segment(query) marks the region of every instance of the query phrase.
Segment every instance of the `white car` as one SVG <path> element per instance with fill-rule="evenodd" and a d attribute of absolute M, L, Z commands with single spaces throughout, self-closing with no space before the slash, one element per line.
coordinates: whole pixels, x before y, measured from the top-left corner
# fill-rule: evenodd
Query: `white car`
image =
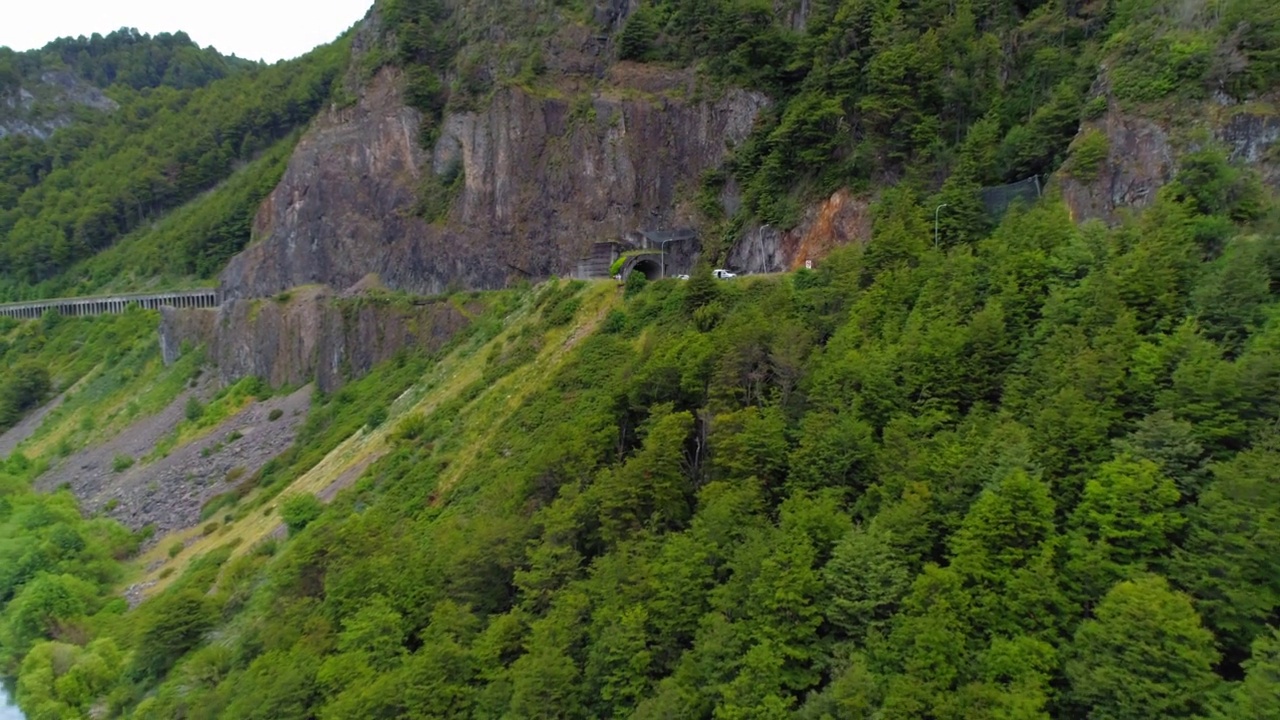
<path fill-rule="evenodd" d="M 713 275 L 718 279 L 724 280 L 734 278 L 736 277 L 736 274 L 724 269 L 713 269 Z"/>

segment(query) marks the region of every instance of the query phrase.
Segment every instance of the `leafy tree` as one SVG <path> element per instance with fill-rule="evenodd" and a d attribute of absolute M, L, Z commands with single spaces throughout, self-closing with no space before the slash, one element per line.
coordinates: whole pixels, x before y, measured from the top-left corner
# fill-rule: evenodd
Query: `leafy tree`
<path fill-rule="evenodd" d="M 1195 717 L 1205 709 L 1208 698 L 1217 681 L 1211 669 L 1218 660 L 1211 633 L 1203 627 L 1188 597 L 1170 589 L 1163 577 L 1149 576 L 1120 583 L 1108 592 L 1096 609 L 1095 618 L 1085 621 L 1075 633 L 1064 670 L 1071 684 L 1070 697 L 1088 717 L 1102 719 Z"/>
<path fill-rule="evenodd" d="M 1265 446 L 1242 453 L 1229 462 L 1213 466 L 1214 481 L 1202 495 L 1190 517 L 1185 541 L 1173 564 L 1173 578 L 1195 598 L 1200 612 L 1222 640 L 1229 658 L 1242 659 L 1252 640 L 1263 633 L 1268 619 L 1280 605 L 1280 586 L 1277 582 L 1277 545 L 1280 541 L 1280 504 L 1275 500 L 1277 456 L 1274 448 Z"/>
<path fill-rule="evenodd" d="M 710 264 L 701 258 L 691 273 L 689 280 L 684 283 L 685 295 L 685 308 L 690 315 L 714 302 L 718 296 L 720 289 L 715 278 L 712 274 Z"/>
<path fill-rule="evenodd" d="M 657 29 L 650 6 L 642 4 L 639 8 L 628 17 L 623 27 L 619 40 L 619 58 L 625 60 L 644 61 L 650 58 L 653 51 L 653 45 L 657 37 Z"/>
<path fill-rule="evenodd" d="M 1081 580 L 1080 588 L 1088 597 L 1098 597 L 1117 580 L 1143 571 L 1162 567 L 1172 545 L 1172 536 L 1183 526 L 1184 518 L 1174 509 L 1180 496 L 1172 481 L 1162 476 L 1154 463 L 1122 456 L 1101 466 L 1096 476 L 1087 481 L 1082 499 L 1071 517 L 1076 533 L 1072 538 L 1070 566 Z"/>
<path fill-rule="evenodd" d="M 167 593 L 148 606 L 147 611 L 140 620 L 138 631 L 138 646 L 133 657 L 133 668 L 137 674 L 154 678 L 161 677 L 182 655 L 196 646 L 213 626 L 216 620 L 216 609 L 208 597 L 193 589 L 182 589 Z"/>
<path fill-rule="evenodd" d="M 0 386 L 0 428 L 6 428 L 14 424 L 29 410 L 41 403 L 50 390 L 51 384 L 47 369 L 33 364 L 22 364 L 9 371 L 5 380 Z"/>
<path fill-rule="evenodd" d="M 1221 717 L 1232 720 L 1250 718 L 1272 717 L 1280 711 L 1280 632 L 1272 630 L 1259 636 L 1253 643 L 1250 658 L 1243 663 L 1245 674 L 1244 681 L 1234 688 L 1230 703 Z"/>
<path fill-rule="evenodd" d="M 833 556 L 823 569 L 824 580 L 830 594 L 826 607 L 826 620 L 855 641 L 865 636 L 867 632 L 883 628 L 893 615 L 899 602 L 909 588 L 910 575 L 906 564 L 889 541 L 886 533 L 874 527 L 868 528 L 859 527 L 852 531 L 836 546 Z"/>

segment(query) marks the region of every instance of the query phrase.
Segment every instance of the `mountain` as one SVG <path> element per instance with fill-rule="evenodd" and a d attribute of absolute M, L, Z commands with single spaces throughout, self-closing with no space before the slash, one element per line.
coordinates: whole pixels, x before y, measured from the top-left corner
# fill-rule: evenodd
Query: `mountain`
<path fill-rule="evenodd" d="M 328 95 L 347 58 L 343 40 L 295 60 L 268 67 L 224 57 L 195 47 L 185 35 L 149 37 L 123 32 L 87 41 L 58 41 L 41 50 L 8 58 L 24 79 L 9 86 L 8 98 L 18 98 L 18 122 L 66 126 L 45 140 L 19 133 L 0 138 L 0 298 L 84 293 L 109 282 L 137 287 L 162 279 L 187 281 L 212 274 L 246 243 L 252 212 L 279 176 L 278 164 Z M 44 121 L 20 119 L 27 104 L 48 116 Z M 125 277 L 111 259 L 126 250 Z M 164 247 L 164 257 L 147 257 L 148 248 Z M 53 87 L 61 88 L 45 102 L 36 97 Z M 84 114 L 85 102 L 98 109 Z M 92 82 L 109 83 L 103 91 Z"/>
<path fill-rule="evenodd" d="M 218 284 L 222 306 L 0 322 L 0 661 L 28 718 L 936 718 L 1260 718 L 1280 714 L 1280 444 L 1280 167 L 1277 163 L 1280 3 L 1161 0 L 601 0 L 585 3 L 384 0 L 336 43 L 271 68 L 226 60 L 226 74 L 189 86 L 94 75 L 57 52 L 40 55 L 49 67 L 116 106 L 75 111 L 50 135 L 0 139 L 0 293 L 11 299 Z"/>

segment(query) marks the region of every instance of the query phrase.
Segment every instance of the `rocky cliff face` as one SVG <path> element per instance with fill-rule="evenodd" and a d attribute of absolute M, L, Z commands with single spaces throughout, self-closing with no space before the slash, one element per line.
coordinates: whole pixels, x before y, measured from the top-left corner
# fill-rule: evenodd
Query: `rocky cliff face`
<path fill-rule="evenodd" d="M 820 261 L 834 248 L 853 243 L 866 243 L 871 239 L 872 229 L 870 199 L 865 196 L 856 196 L 843 188 L 824 201 L 807 209 L 798 226 L 785 232 L 767 225 L 752 228 L 734 245 L 725 264 L 735 272 L 753 273 L 783 272 L 804 267 L 807 261 Z"/>
<path fill-rule="evenodd" d="M 106 96 L 102 91 L 67 71 L 51 71 L 42 72 L 39 82 L 16 88 L 8 92 L 0 92 L 0 139 L 13 134 L 45 139 L 56 130 L 71 123 L 76 106 L 107 112 L 118 109 L 118 104 Z"/>
<path fill-rule="evenodd" d="M 327 288 L 311 287 L 294 290 L 287 299 L 234 300 L 215 310 L 163 309 L 160 333 L 162 352 L 166 363 L 176 359 L 185 345 L 205 345 L 209 360 L 226 383 L 251 375 L 265 378 L 272 386 L 299 385 L 314 380 L 322 391 L 332 391 L 350 379 L 357 378 L 406 347 L 420 348 L 433 353 L 469 324 L 468 311 L 448 301 L 408 301 L 381 296 L 335 297 Z"/>
<path fill-rule="evenodd" d="M 396 69 L 382 69 L 351 107 L 327 111 L 301 141 L 281 182 L 260 209 L 255 222 L 255 242 L 231 262 L 220 279 L 228 298 L 264 297 L 297 285 L 320 282 L 341 289 L 374 272 L 390 287 L 431 295 L 452 287 L 495 288 L 513 279 L 569 274 L 594 241 L 615 239 L 631 231 L 686 226 L 696 222 L 690 202 L 701 173 L 724 162 L 728 149 L 746 139 L 767 98 L 738 89 L 700 100 L 694 74 L 621 64 L 592 89 L 566 94 L 548 88 L 544 94 L 514 85 L 496 90 L 483 109 L 447 115 L 432 153 L 419 146 L 420 114 L 404 105 L 402 77 Z M 462 178 L 442 220 L 430 224 L 419 215 L 419 194 L 428 175 Z"/>
<path fill-rule="evenodd" d="M 1081 124 L 1080 134 L 1095 131 L 1103 133 L 1108 141 L 1108 154 L 1095 178 L 1084 182 L 1060 172 L 1055 178 L 1075 220 L 1101 219 L 1110 222 L 1117 220 L 1117 211 L 1124 208 L 1141 209 L 1154 201 L 1158 191 L 1177 174 L 1179 156 L 1203 146 L 1207 138 L 1225 148 L 1231 161 L 1252 166 L 1272 188 L 1280 188 L 1280 145 L 1280 118 L 1267 102 L 1237 103 L 1222 95 L 1199 107 L 1185 107 L 1177 122 L 1152 118 L 1124 108 L 1111 99 L 1102 117 Z M 1093 92 L 1103 97 L 1109 94 L 1104 76 Z"/>

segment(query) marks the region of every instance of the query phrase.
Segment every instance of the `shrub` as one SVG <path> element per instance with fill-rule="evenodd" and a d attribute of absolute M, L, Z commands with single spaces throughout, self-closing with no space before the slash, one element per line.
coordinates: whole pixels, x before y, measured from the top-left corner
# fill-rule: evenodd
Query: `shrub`
<path fill-rule="evenodd" d="M 1109 140 L 1103 132 L 1095 129 L 1089 129 L 1079 138 L 1073 146 L 1067 169 L 1071 176 L 1080 181 L 1087 183 L 1096 180 L 1109 154 Z"/>
<path fill-rule="evenodd" d="M 206 536 L 210 535 L 218 530 L 220 526 L 219 522 L 214 521 L 206 524 L 202 529 L 202 535 Z"/>
<path fill-rule="evenodd" d="M 233 483 L 240 479 L 248 472 L 244 466 L 236 466 L 227 471 L 225 478 L 225 482 L 229 483 Z"/>
<path fill-rule="evenodd" d="M 274 408 L 268 415 L 268 420 L 273 422 L 279 419 L 283 416 L 284 412 L 281 408 Z"/>
<path fill-rule="evenodd" d="M 104 511 L 111 512 L 118 507 L 120 502 L 118 498 L 111 498 L 104 506 Z"/>
<path fill-rule="evenodd" d="M 6 428 L 19 420 L 26 411 L 38 405 L 49 391 L 51 386 L 48 371 L 43 367 L 30 363 L 26 363 L 6 372 L 7 377 L 0 385 L 0 429 Z"/>
<path fill-rule="evenodd" d="M 291 535 L 300 531 L 316 519 L 323 511 L 323 505 L 318 498 L 308 493 L 304 493 L 293 497 L 285 501 L 281 509 L 281 515 Z"/>
<path fill-rule="evenodd" d="M 624 293 L 624 298 L 630 298 L 643 291 L 649 282 L 646 277 L 642 272 L 634 271 L 628 275 L 625 282 Z"/>
<path fill-rule="evenodd" d="M 231 443 L 243 438 L 243 434 L 238 430 L 236 430 L 229 434 L 226 442 Z"/>
<path fill-rule="evenodd" d="M 187 420 L 191 422 L 195 422 L 201 419 L 205 412 L 205 406 L 193 395 L 188 398 L 184 408 L 184 415 Z"/>
<path fill-rule="evenodd" d="M 399 423 L 395 432 L 396 439 L 401 440 L 413 440 L 422 436 L 427 429 L 428 425 L 426 418 L 422 413 L 416 412 L 407 416 Z"/>
<path fill-rule="evenodd" d="M 113 472 L 118 473 L 126 471 L 135 464 L 135 459 L 130 456 L 122 454 L 114 456 L 112 463 Z"/>
<path fill-rule="evenodd" d="M 547 327 L 558 327 L 570 324 L 581 305 L 581 299 L 576 296 L 576 288 L 573 293 L 565 292 L 555 299 L 543 312 L 543 320 Z M 566 286 L 566 290 L 573 286 Z"/>
<path fill-rule="evenodd" d="M 606 316 L 601 326 L 601 332 L 608 334 L 619 334 L 623 333 L 627 330 L 629 321 L 625 312 L 617 309 L 612 309 Z"/>
<path fill-rule="evenodd" d="M 386 421 L 388 414 L 386 407 L 382 406 L 377 406 L 372 409 L 367 416 L 365 424 L 370 429 L 374 429 L 380 426 Z"/>
<path fill-rule="evenodd" d="M 156 535 L 157 529 L 153 523 L 149 523 L 138 530 L 135 536 L 136 540 L 139 544 L 146 542 Z"/>
<path fill-rule="evenodd" d="M 143 676 L 160 677 L 185 653 L 196 646 L 207 631 L 215 624 L 217 616 L 213 602 L 201 592 L 193 589 L 188 589 L 175 593 L 167 593 L 156 599 L 139 619 L 138 650 L 134 657 L 136 673 Z"/>
<path fill-rule="evenodd" d="M 695 325 L 701 332 L 708 332 L 716 327 L 724 316 L 724 309 L 720 301 L 716 301 L 695 310 L 692 318 Z"/>
<path fill-rule="evenodd" d="M 185 549 L 185 545 L 183 541 L 175 541 L 168 549 L 167 553 L 170 558 L 176 558 Z"/>

